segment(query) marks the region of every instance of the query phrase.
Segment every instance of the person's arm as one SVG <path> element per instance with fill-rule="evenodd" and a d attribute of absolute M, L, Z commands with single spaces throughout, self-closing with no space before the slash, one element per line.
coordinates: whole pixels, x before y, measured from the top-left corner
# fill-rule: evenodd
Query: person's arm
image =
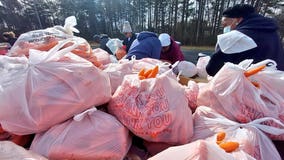
<path fill-rule="evenodd" d="M 176 47 L 175 52 L 173 56 L 173 62 L 180 61 L 184 61 L 185 59 L 183 54 L 181 50 L 179 45 L 175 42 L 174 41 L 175 45 L 175 49 Z"/>
<path fill-rule="evenodd" d="M 218 48 L 214 54 L 212 55 L 210 60 L 206 67 L 206 69 L 207 73 L 211 76 L 214 76 L 223 66 L 226 60 L 225 61 L 225 57 L 226 55 Z"/>

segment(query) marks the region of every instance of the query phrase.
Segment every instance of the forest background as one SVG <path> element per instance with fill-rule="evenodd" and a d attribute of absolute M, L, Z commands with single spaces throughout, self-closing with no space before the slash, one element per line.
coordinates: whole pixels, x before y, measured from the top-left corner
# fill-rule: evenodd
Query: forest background
<path fill-rule="evenodd" d="M 0 32 L 9 31 L 14 31 L 17 36 L 23 33 L 33 30 L 43 29 L 57 25 L 64 25 L 64 21 L 66 17 L 74 15 L 78 23 L 76 27 L 80 32 L 77 36 L 82 37 L 92 42 L 94 34 L 108 34 L 110 37 L 123 39 L 122 28 L 123 21 L 129 21 L 134 32 L 149 31 L 160 33 L 167 32 L 176 40 L 180 41 L 183 45 L 206 46 L 213 46 L 216 42 L 216 38 L 218 34 L 222 33 L 222 28 L 220 24 L 222 16 L 222 12 L 227 8 L 236 4 L 242 3 L 251 4 L 256 8 L 257 12 L 265 16 L 275 18 L 279 26 L 279 33 L 283 41 L 284 33 L 284 0 L 0 0 Z"/>

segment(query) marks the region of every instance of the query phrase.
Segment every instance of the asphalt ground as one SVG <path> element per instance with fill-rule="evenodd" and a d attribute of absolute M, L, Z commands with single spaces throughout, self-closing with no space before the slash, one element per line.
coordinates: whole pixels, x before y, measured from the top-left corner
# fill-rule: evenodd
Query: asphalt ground
<path fill-rule="evenodd" d="M 185 47 L 181 47 L 181 49 L 184 55 L 186 61 L 189 61 L 195 64 L 196 64 L 196 63 L 198 59 L 198 54 L 201 53 L 205 54 L 206 55 L 211 55 L 214 51 L 214 50 L 210 48 L 208 49 L 198 49 Z"/>
<path fill-rule="evenodd" d="M 190 46 L 181 46 L 181 49 L 184 55 L 186 61 L 189 61 L 195 64 L 196 64 L 196 63 L 198 59 L 198 55 L 199 53 L 203 53 L 207 55 L 211 55 L 214 51 L 214 47 L 206 47 Z M 91 44 L 90 42 L 92 48 L 94 49 L 99 47 L 99 44 L 91 42 Z"/>

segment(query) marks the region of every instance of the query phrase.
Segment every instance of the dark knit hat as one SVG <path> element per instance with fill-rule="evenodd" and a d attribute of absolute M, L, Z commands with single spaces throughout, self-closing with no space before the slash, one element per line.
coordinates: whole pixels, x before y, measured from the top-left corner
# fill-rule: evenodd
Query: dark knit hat
<path fill-rule="evenodd" d="M 255 13 L 255 10 L 253 6 L 246 4 L 238 4 L 232 7 L 230 7 L 224 11 L 222 15 L 224 16 L 222 17 L 235 18 L 245 17 L 253 13 Z"/>

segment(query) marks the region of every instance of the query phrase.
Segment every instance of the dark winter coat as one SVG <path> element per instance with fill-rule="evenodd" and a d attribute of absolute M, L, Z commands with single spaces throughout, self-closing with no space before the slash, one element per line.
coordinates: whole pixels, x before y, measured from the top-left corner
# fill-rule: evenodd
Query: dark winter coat
<path fill-rule="evenodd" d="M 221 69 L 225 62 L 231 62 L 237 64 L 242 61 L 246 59 L 252 59 L 255 61 L 252 63 L 256 63 L 266 59 L 271 59 L 277 62 L 277 69 L 284 71 L 284 53 L 283 49 L 278 32 L 277 33 L 278 28 L 274 20 L 270 19 L 271 18 L 264 17 L 258 14 L 253 13 L 242 20 L 237 26 L 236 30 L 246 35 L 252 39 L 256 43 L 257 47 L 241 52 L 233 54 L 227 54 L 222 52 L 218 45 L 215 52 L 212 56 L 206 68 L 208 74 L 213 76 Z"/>

